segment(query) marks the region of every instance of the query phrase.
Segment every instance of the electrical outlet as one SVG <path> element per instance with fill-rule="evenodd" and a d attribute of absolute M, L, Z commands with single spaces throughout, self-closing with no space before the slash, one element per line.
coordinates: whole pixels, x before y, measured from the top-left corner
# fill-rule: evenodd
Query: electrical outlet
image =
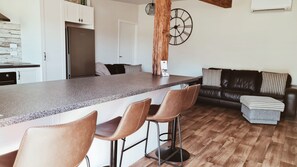
<path fill-rule="evenodd" d="M 11 51 L 10 54 L 12 56 L 17 56 L 18 55 L 17 51 Z"/>
<path fill-rule="evenodd" d="M 11 49 L 16 49 L 17 48 L 17 44 L 11 43 L 10 46 Z"/>

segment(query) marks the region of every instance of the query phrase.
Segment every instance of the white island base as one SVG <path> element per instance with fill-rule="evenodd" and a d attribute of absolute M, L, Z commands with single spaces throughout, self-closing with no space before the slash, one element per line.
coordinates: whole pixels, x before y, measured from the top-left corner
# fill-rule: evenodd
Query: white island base
<path fill-rule="evenodd" d="M 180 89 L 180 86 L 175 86 L 173 87 L 165 88 L 141 94 L 131 96 L 95 105 L 54 115 L 34 120 L 8 126 L 0 128 L 0 155 L 4 154 L 11 151 L 18 149 L 23 135 L 26 129 L 33 126 L 52 125 L 70 122 L 78 119 L 86 115 L 92 111 L 97 110 L 98 114 L 97 124 L 107 121 L 118 116 L 121 116 L 129 104 L 133 102 L 147 98 L 152 98 L 152 104 L 160 104 L 168 90 L 173 89 Z M 99 167 L 109 165 L 110 151 L 110 142 L 101 140 L 95 138 L 89 151 L 88 154 L 90 161 L 92 167 Z M 145 144 L 144 142 L 130 149 L 124 153 L 122 166 L 124 167 L 128 166 L 132 164 L 144 156 L 144 150 Z M 147 122 L 135 133 L 128 137 L 127 136 L 126 147 L 127 147 L 145 138 L 147 126 Z M 152 151 L 152 150 L 157 148 L 157 140 L 156 127 L 153 123 L 151 125 L 149 137 L 148 152 Z M 165 123 L 160 125 L 161 133 L 167 132 L 169 124 Z M 119 140 L 118 147 L 118 164 L 119 164 L 122 142 L 123 141 Z M 81 167 L 86 166 L 84 160 L 80 166 Z"/>

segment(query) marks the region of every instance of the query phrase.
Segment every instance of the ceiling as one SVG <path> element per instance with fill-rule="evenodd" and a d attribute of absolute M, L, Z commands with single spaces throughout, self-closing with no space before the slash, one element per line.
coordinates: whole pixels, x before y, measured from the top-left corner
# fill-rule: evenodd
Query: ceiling
<path fill-rule="evenodd" d="M 114 0 L 112 1 L 117 1 L 122 2 L 136 4 L 145 4 L 150 3 L 153 1 L 151 0 Z M 171 0 L 174 1 L 181 1 L 179 0 Z"/>

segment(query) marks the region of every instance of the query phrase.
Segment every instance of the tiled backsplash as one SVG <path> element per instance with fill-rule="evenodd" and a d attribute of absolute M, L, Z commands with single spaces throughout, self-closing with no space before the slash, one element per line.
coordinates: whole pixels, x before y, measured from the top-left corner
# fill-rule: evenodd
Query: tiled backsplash
<path fill-rule="evenodd" d="M 0 63 L 7 62 L 17 62 L 22 60 L 21 51 L 21 32 L 20 25 L 7 22 L 1 22 L 0 20 Z"/>

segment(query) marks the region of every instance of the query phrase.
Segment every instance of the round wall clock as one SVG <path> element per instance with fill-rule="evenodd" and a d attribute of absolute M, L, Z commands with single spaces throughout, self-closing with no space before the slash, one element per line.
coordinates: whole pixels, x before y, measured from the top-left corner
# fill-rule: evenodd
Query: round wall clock
<path fill-rule="evenodd" d="M 170 35 L 169 44 L 172 45 L 179 45 L 184 43 L 190 36 L 192 32 L 193 26 L 193 21 L 191 15 L 185 10 L 180 8 L 176 8 L 171 10 L 170 29 Z"/>

